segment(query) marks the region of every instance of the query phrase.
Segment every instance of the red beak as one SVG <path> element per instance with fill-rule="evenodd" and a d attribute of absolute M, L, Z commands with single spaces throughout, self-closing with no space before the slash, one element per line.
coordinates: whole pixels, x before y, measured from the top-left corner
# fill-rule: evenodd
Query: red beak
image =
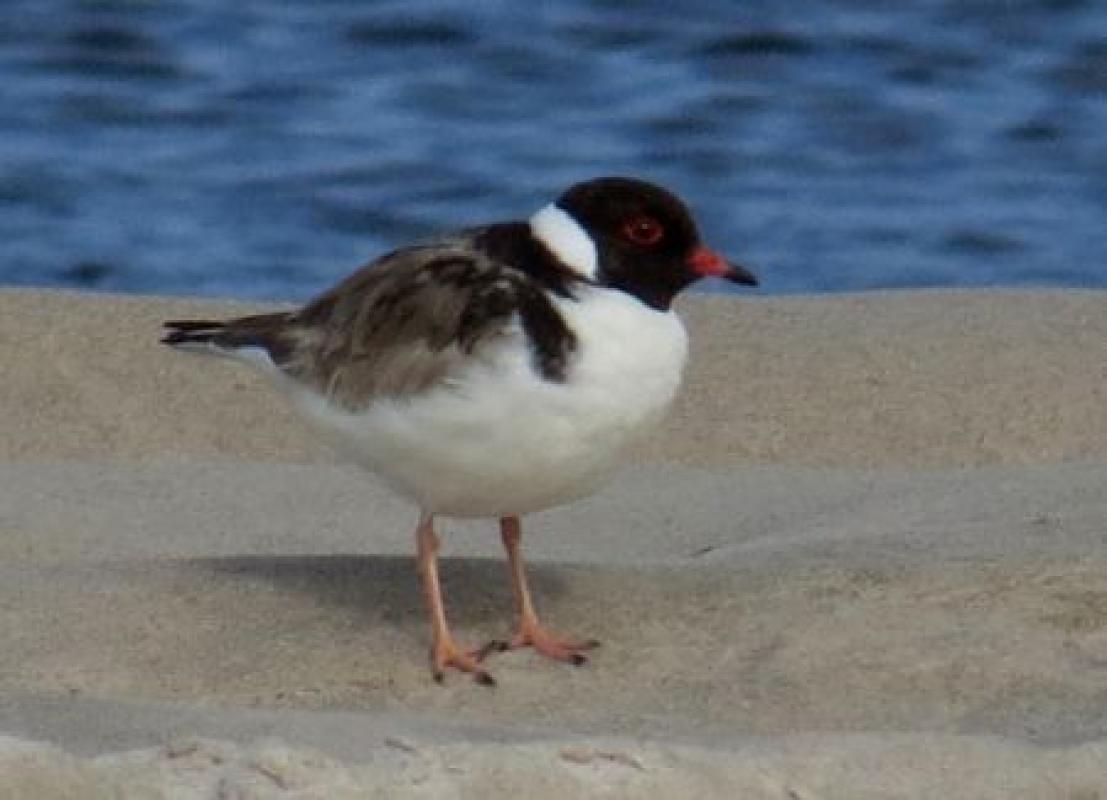
<path fill-rule="evenodd" d="M 714 250 L 701 246 L 693 250 L 687 261 L 687 266 L 691 267 L 693 272 L 705 278 L 717 278 L 753 287 L 757 284 L 757 278 L 753 272 L 729 262 Z"/>
<path fill-rule="evenodd" d="M 698 275 L 705 277 L 718 277 L 741 285 L 758 286 L 758 280 L 752 273 L 743 267 L 729 263 L 723 257 L 706 247 L 698 246 L 692 252 L 685 263 Z"/>

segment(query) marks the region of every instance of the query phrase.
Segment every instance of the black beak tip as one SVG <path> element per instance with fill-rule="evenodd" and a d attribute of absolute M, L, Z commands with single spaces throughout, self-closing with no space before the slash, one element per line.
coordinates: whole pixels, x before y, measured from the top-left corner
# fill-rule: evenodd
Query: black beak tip
<path fill-rule="evenodd" d="M 725 276 L 728 281 L 741 285 L 755 287 L 759 286 L 759 279 L 751 272 L 745 268 L 734 264 L 728 264 L 729 268 Z"/>

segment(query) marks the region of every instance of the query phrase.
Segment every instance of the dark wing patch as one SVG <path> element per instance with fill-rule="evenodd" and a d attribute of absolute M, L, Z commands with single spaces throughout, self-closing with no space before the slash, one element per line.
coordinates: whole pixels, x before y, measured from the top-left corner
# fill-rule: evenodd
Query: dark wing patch
<path fill-rule="evenodd" d="M 536 371 L 548 380 L 564 381 L 570 355 L 577 341 L 547 296 L 522 274 L 460 247 L 456 252 L 440 246 L 402 250 L 362 270 L 294 315 L 290 325 L 302 331 L 303 344 L 283 368 L 295 377 L 316 387 L 346 407 L 362 407 L 378 397 L 398 397 L 426 391 L 451 376 L 485 343 L 510 334 L 510 323 L 517 316 L 532 352 Z"/>
<path fill-rule="evenodd" d="M 565 382 L 570 357 L 577 347 L 576 337 L 547 295 L 532 284 L 522 283 L 514 298 L 524 332 L 527 337 L 538 373 L 548 381 Z"/>

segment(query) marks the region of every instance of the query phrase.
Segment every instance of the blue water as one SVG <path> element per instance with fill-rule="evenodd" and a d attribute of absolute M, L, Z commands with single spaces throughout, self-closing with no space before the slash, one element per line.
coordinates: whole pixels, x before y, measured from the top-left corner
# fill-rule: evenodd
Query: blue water
<path fill-rule="evenodd" d="M 525 216 L 574 180 L 601 174 L 633 174 L 668 184 L 691 201 L 710 244 L 756 269 L 768 293 L 922 286 L 1107 286 L 1107 3 L 1090 0 L 917 0 L 893 3 L 858 0 L 727 2 L 720 0 L 354 2 L 350 0 L 2 0 L 0 15 L 0 284 L 285 299 L 306 298 L 383 250 L 460 225 Z"/>

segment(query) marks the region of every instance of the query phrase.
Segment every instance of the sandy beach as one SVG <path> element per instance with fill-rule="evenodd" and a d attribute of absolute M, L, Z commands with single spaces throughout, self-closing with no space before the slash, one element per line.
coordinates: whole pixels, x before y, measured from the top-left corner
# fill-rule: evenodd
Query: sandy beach
<path fill-rule="evenodd" d="M 525 545 L 538 607 L 553 628 L 603 641 L 589 665 L 576 670 L 521 651 L 493 656 L 493 691 L 455 674 L 436 686 L 427 670 L 428 633 L 412 559 L 415 511 L 316 441 L 263 382 L 242 366 L 170 352 L 156 342 L 161 319 L 226 315 L 258 308 L 211 301 L 8 290 L 0 304 L 0 798 L 195 797 L 433 797 L 1054 798 L 1107 798 L 1107 361 L 1107 292 L 924 292 L 758 299 L 695 295 L 680 302 L 693 342 L 685 389 L 668 423 L 611 486 L 584 502 L 528 518 Z M 494 523 L 446 521 L 442 570 L 453 625 L 461 639 L 477 642 L 509 632 L 510 589 Z"/>

